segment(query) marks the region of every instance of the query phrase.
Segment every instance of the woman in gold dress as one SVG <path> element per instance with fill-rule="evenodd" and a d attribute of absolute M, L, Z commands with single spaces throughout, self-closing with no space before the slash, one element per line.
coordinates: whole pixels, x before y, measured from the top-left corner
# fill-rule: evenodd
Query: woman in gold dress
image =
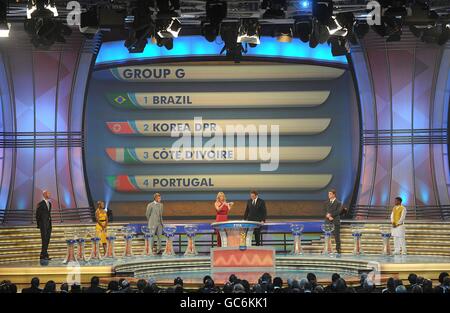
<path fill-rule="evenodd" d="M 105 205 L 103 201 L 98 201 L 96 210 L 95 214 L 96 220 L 96 236 L 99 237 L 105 253 L 106 253 L 106 248 L 107 242 L 106 238 L 107 234 L 107 229 L 108 221 L 107 212 L 105 209 Z"/>

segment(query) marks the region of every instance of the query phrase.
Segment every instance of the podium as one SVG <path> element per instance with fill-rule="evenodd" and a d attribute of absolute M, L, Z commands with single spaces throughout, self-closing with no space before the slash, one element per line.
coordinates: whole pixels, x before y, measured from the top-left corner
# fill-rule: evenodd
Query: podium
<path fill-rule="evenodd" d="M 215 222 L 211 224 L 213 228 L 219 232 L 222 243 L 222 247 L 216 247 L 211 249 L 211 271 L 215 280 L 226 280 L 231 273 L 238 275 L 240 278 L 255 282 L 255 278 L 266 272 L 271 274 L 275 274 L 275 249 L 272 247 L 252 247 L 252 236 L 255 228 L 261 227 L 262 223 L 251 221 L 238 221 Z"/>
<path fill-rule="evenodd" d="M 220 236 L 222 244 L 222 247 L 252 247 L 252 237 L 254 229 L 259 227 L 263 224 L 260 222 L 239 220 L 237 221 L 233 221 L 217 222 L 210 224 L 214 229 L 219 231 Z"/>

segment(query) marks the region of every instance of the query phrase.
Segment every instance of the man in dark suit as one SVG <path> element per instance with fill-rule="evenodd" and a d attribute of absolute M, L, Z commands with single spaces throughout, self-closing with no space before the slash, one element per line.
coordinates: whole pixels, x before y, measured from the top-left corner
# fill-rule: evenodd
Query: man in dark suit
<path fill-rule="evenodd" d="M 346 211 L 346 208 L 343 208 L 342 203 L 336 199 L 336 189 L 331 189 L 328 193 L 328 201 L 325 202 L 324 205 L 325 223 L 332 224 L 334 225 L 334 229 L 333 234 L 335 239 L 336 245 L 337 254 L 341 254 L 340 226 L 340 217 L 343 212 Z"/>
<path fill-rule="evenodd" d="M 51 235 L 52 227 L 51 213 L 52 205 L 50 201 L 51 193 L 45 189 L 43 192 L 43 201 L 39 202 L 36 210 L 36 217 L 37 227 L 40 229 L 42 245 L 41 249 L 40 258 L 41 262 L 50 260 L 47 250 L 49 245 Z"/>
<path fill-rule="evenodd" d="M 266 206 L 264 200 L 258 197 L 258 192 L 254 190 L 250 194 L 250 198 L 247 202 L 246 210 L 244 216 L 244 220 L 254 221 L 261 222 L 265 222 L 267 215 L 267 211 Z M 259 246 L 261 245 L 261 235 L 260 228 L 255 228 L 254 232 L 256 245 Z"/>

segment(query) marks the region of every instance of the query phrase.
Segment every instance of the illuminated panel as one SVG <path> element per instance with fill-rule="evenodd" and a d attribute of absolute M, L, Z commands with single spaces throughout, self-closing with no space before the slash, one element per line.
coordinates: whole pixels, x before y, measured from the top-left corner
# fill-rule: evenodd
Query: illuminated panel
<path fill-rule="evenodd" d="M 142 53 L 129 53 L 127 49 L 124 45 L 124 41 L 105 42 L 102 45 L 96 60 L 96 65 L 144 59 L 154 59 L 168 57 L 205 56 L 218 56 L 223 46 L 218 44 L 209 42 L 201 36 L 181 36 L 174 41 L 174 46 L 171 51 L 153 44 L 147 44 Z M 321 62 L 325 62 L 347 64 L 346 56 L 332 57 L 330 46 L 325 44 L 319 45 L 315 48 L 311 49 L 308 44 L 297 40 L 290 43 L 279 43 L 276 38 L 268 37 L 261 37 L 261 44 L 254 48 L 249 49 L 247 56 L 282 57 L 286 58 L 314 60 Z"/>

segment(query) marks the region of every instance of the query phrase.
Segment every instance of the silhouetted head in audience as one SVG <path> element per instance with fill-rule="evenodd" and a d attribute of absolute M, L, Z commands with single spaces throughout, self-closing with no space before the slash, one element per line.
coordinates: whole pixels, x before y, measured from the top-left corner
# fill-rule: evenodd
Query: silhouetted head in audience
<path fill-rule="evenodd" d="M 246 293 L 249 293 L 250 291 L 250 283 L 248 281 L 244 279 L 245 280 L 241 280 L 240 282 L 244 287 Z"/>
<path fill-rule="evenodd" d="M 392 277 L 391 277 L 387 280 L 386 287 L 388 288 L 386 288 L 388 292 L 393 293 L 395 292 L 396 285 L 395 284 L 395 279 Z"/>
<path fill-rule="evenodd" d="M 368 276 L 367 273 L 362 273 L 360 276 L 360 286 L 363 287 L 364 283 Z"/>
<path fill-rule="evenodd" d="M 307 276 L 307 280 L 309 281 L 313 288 L 315 288 L 317 284 L 317 278 L 315 274 L 313 273 L 308 273 Z"/>
<path fill-rule="evenodd" d="M 239 283 L 238 283 L 234 285 L 233 288 L 233 293 L 245 293 L 245 289 L 243 285 Z"/>
<path fill-rule="evenodd" d="M 115 292 L 119 290 L 119 282 L 114 280 L 113 280 L 108 283 L 108 291 L 113 292 Z"/>
<path fill-rule="evenodd" d="M 267 284 L 271 284 L 272 282 L 272 278 L 270 274 L 268 273 L 264 273 L 261 277 L 261 281 L 266 283 Z"/>
<path fill-rule="evenodd" d="M 428 279 L 424 279 L 422 284 L 423 292 L 426 293 L 431 293 L 433 290 L 433 286 L 432 281 Z"/>
<path fill-rule="evenodd" d="M 324 291 L 325 291 L 323 286 L 319 285 L 315 287 L 314 290 L 315 293 L 324 293 Z"/>
<path fill-rule="evenodd" d="M 174 286 L 179 285 L 179 286 L 183 286 L 183 281 L 180 277 L 176 277 L 174 280 Z"/>
<path fill-rule="evenodd" d="M 411 292 L 412 293 L 423 293 L 423 290 L 421 286 L 419 285 L 414 285 L 413 287 L 412 285 Z"/>
<path fill-rule="evenodd" d="M 417 282 L 417 278 L 418 278 L 416 274 L 412 273 L 408 275 L 408 280 L 410 284 L 411 285 L 415 285 Z"/>
<path fill-rule="evenodd" d="M 255 284 L 252 288 L 252 293 L 263 293 L 263 291 L 260 285 L 259 284 Z"/>
<path fill-rule="evenodd" d="M 395 290 L 396 293 L 407 293 L 407 291 L 406 287 L 402 285 L 398 285 Z"/>
<path fill-rule="evenodd" d="M 395 279 L 395 288 L 401 285 L 403 285 L 403 281 L 400 279 Z"/>
<path fill-rule="evenodd" d="M 70 293 L 81 293 L 81 286 L 79 284 L 75 283 L 73 284 L 72 284 L 70 289 Z"/>
<path fill-rule="evenodd" d="M 62 285 L 61 283 L 60 289 L 61 293 L 68 293 L 69 291 L 69 287 L 68 283 L 63 283 Z"/>
<path fill-rule="evenodd" d="M 137 286 L 138 293 L 139 292 L 143 292 L 143 291 L 147 286 L 147 281 L 144 279 L 139 279 L 136 284 Z"/>
<path fill-rule="evenodd" d="M 275 289 L 279 289 L 283 288 L 283 281 L 281 277 L 275 277 L 273 280 L 273 284 Z"/>
<path fill-rule="evenodd" d="M 40 281 L 38 277 L 33 277 L 31 280 L 31 287 L 38 288 L 40 284 Z"/>
<path fill-rule="evenodd" d="M 345 280 L 341 278 L 340 278 L 336 280 L 335 287 L 335 291 L 338 293 L 343 293 L 347 292 L 347 286 Z"/>
<path fill-rule="evenodd" d="M 56 284 L 53 280 L 49 280 L 45 285 L 44 290 L 43 288 L 43 293 L 55 293 L 56 291 Z"/>
<path fill-rule="evenodd" d="M 368 278 L 367 277 L 363 283 L 363 288 L 364 292 L 371 293 L 375 291 L 376 287 L 372 280 Z"/>
<path fill-rule="evenodd" d="M 222 288 L 223 293 L 232 293 L 233 289 L 233 286 L 231 282 L 228 282 L 224 284 L 223 289 Z"/>
<path fill-rule="evenodd" d="M 238 279 L 236 275 L 235 274 L 231 274 L 229 277 L 229 280 L 228 280 L 231 284 L 235 284 Z"/>
<path fill-rule="evenodd" d="M 94 275 L 91 279 L 91 287 L 95 287 L 94 288 L 99 286 L 100 282 L 99 277 L 95 276 Z"/>
<path fill-rule="evenodd" d="M 448 272 L 441 272 L 438 278 L 439 283 L 442 284 L 443 284 L 443 282 L 444 278 L 449 276 Z"/>
<path fill-rule="evenodd" d="M 184 291 L 183 286 L 181 285 L 175 285 L 174 289 L 174 293 L 183 293 Z"/>
<path fill-rule="evenodd" d="M 443 286 L 447 288 L 450 288 L 450 276 L 448 276 L 444 278 L 443 281 Z"/>

